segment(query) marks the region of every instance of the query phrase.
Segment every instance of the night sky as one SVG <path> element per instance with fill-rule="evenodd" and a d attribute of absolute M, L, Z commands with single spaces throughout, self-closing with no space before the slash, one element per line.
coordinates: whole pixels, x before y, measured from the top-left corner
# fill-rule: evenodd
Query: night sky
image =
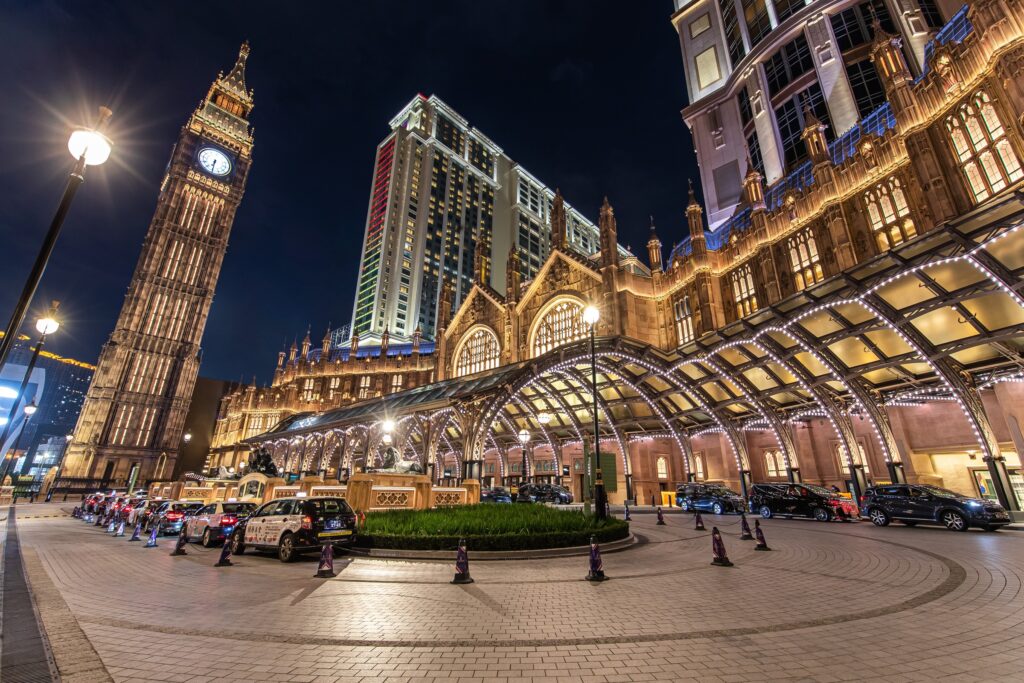
<path fill-rule="evenodd" d="M 73 161 L 65 149 L 68 126 L 90 122 L 99 104 L 115 110 L 109 133 L 116 143 L 111 162 L 89 169 L 33 306 L 40 311 L 50 299 L 61 299 L 64 325 L 48 345 L 53 351 L 93 363 L 113 327 L 155 206 L 158 185 L 177 134 L 219 70 L 229 71 L 245 38 L 252 44 L 246 79 L 255 92 L 253 169 L 234 226 L 205 336 L 202 376 L 268 382 L 280 347 L 312 326 L 315 345 L 328 325 L 350 322 L 375 146 L 388 132 L 387 122 L 417 93 L 438 95 L 544 183 L 561 188 L 568 201 L 594 221 L 604 194 L 616 208 L 620 240 L 646 259 L 648 215 L 653 214 L 666 251 L 685 234 L 686 179 L 697 175 L 691 140 L 678 111 L 686 104 L 682 63 L 668 0 L 559 0 L 285 3 L 6 2 L 0 13 L 0 172 L 0 317 L 5 325 L 46 230 Z"/>

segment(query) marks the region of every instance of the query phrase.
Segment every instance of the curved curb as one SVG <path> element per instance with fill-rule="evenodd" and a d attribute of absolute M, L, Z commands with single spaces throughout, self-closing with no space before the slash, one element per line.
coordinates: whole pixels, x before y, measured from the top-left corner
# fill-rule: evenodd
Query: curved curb
<path fill-rule="evenodd" d="M 470 547 L 471 559 L 475 561 L 512 560 L 541 559 L 587 555 L 590 551 L 590 545 L 560 548 L 514 551 L 473 551 Z M 384 559 L 448 561 L 452 560 L 454 551 L 442 551 L 346 548 L 347 555 L 364 559 Z M 619 552 L 631 548 L 640 542 L 631 532 L 626 538 L 600 545 L 601 553 Z"/>

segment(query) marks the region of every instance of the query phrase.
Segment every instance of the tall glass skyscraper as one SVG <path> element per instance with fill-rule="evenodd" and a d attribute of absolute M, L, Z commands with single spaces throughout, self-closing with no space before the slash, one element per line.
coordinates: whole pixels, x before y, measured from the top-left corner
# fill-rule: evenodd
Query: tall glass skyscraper
<path fill-rule="evenodd" d="M 504 287 L 507 256 L 516 247 L 523 279 L 533 278 L 550 251 L 549 216 L 555 193 L 512 160 L 498 146 L 437 97 L 418 95 L 390 121 L 391 131 L 377 147 L 351 328 L 361 344 L 377 344 L 386 330 L 392 341 L 410 340 L 418 327 L 423 338 L 433 340 L 443 283 L 451 284 L 455 311 L 474 281 L 478 249 L 487 269 L 487 280 L 498 290 Z M 577 251 L 589 255 L 599 250 L 598 227 L 566 203 L 567 234 L 570 245 Z"/>

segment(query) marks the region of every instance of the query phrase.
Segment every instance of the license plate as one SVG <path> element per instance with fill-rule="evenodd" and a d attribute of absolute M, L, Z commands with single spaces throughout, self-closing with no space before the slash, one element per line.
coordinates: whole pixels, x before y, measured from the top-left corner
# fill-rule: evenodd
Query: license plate
<path fill-rule="evenodd" d="M 326 532 L 318 534 L 321 537 L 328 537 L 347 536 L 353 534 L 352 530 L 340 530 L 338 531 Z"/>
<path fill-rule="evenodd" d="M 335 519 L 328 519 L 325 523 L 325 529 L 330 530 L 338 529 L 341 525 L 341 520 Z"/>

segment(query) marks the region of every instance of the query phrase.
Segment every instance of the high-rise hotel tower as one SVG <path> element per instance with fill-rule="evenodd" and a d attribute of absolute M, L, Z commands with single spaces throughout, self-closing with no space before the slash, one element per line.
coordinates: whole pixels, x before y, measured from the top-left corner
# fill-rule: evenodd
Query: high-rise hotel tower
<path fill-rule="evenodd" d="M 870 118 L 886 100 L 885 90 L 870 54 L 875 22 L 887 33 L 901 38 L 903 55 L 913 75 L 921 75 L 926 65 L 926 45 L 963 4 L 962 0 L 677 0 L 672 20 L 680 38 L 690 104 L 682 114 L 692 132 L 700 167 L 710 229 L 717 230 L 738 208 L 748 159 L 769 188 L 808 161 L 802 134 L 808 124 L 808 111 L 824 125 L 826 139 L 830 142 L 859 125 L 877 129 L 888 122 Z"/>
<path fill-rule="evenodd" d="M 444 284 L 452 289 L 452 310 L 456 309 L 472 286 L 476 267 L 485 268 L 485 281 L 503 290 L 509 251 L 516 248 L 521 276 L 532 279 L 550 252 L 550 213 L 557 194 L 505 155 L 504 151 L 436 96 L 418 95 L 390 121 L 391 131 L 377 147 L 351 330 L 361 344 L 377 344 L 386 331 L 391 341 L 409 341 L 418 328 L 423 339 L 433 339 Z M 599 250 L 599 228 L 566 203 L 567 241 L 574 250 L 588 256 Z"/>
<path fill-rule="evenodd" d="M 117 323 L 101 352 L 67 455 L 65 473 L 69 477 L 97 478 L 105 482 L 155 479 L 172 474 L 200 363 L 200 346 L 231 229 L 251 165 L 252 138 L 248 118 L 253 106 L 252 93 L 245 84 L 245 66 L 250 47 L 245 43 L 231 72 L 219 76 L 180 132 L 159 189 L 157 205 Z"/>

